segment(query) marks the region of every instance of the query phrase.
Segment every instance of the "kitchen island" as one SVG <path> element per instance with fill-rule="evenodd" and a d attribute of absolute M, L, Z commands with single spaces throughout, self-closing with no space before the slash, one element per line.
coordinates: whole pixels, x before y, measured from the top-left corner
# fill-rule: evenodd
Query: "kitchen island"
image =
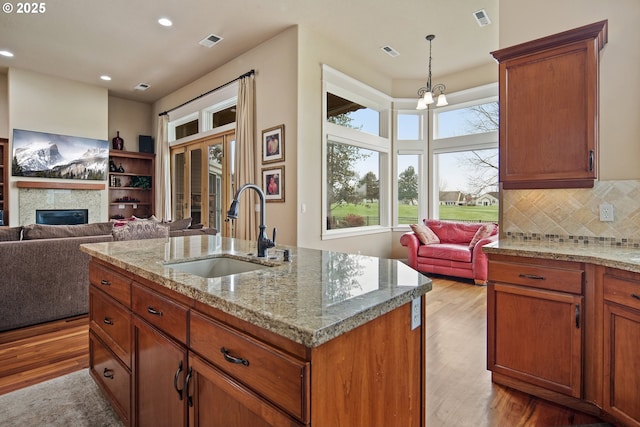
<path fill-rule="evenodd" d="M 621 426 L 640 427 L 640 249 L 636 247 L 579 242 L 523 241 L 506 239 L 482 247 L 489 257 L 487 300 L 487 366 L 492 372 L 493 381 L 605 419 Z"/>
<path fill-rule="evenodd" d="M 275 258 L 256 259 L 256 243 L 216 236 L 184 237 L 82 245 L 82 250 L 92 256 L 90 267 L 90 371 L 126 425 L 289 426 L 425 426 L 425 370 L 424 295 L 432 288 L 430 280 L 401 262 L 359 255 L 284 246 L 268 252 Z M 203 272 L 195 267 L 200 260 L 222 260 L 234 271 L 235 261 L 249 261 L 252 270 L 237 274 Z M 283 250 L 288 250 L 291 261 L 284 261 Z"/>

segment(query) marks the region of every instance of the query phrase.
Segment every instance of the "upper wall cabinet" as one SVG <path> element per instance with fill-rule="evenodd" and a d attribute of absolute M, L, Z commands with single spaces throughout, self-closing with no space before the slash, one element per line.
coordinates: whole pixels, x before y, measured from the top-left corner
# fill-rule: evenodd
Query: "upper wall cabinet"
<path fill-rule="evenodd" d="M 499 62 L 500 147 L 500 179 L 504 189 L 562 188 L 591 188 L 598 176 L 598 125 L 599 61 L 600 52 L 607 41 L 607 20 L 492 52 L 495 59 Z"/>

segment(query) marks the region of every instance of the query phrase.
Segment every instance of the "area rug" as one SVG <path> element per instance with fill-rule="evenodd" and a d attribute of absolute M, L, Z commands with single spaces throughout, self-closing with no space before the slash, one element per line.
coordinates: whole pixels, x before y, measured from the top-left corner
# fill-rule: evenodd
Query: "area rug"
<path fill-rule="evenodd" d="M 87 368 L 79 371 L 0 396 L 0 426 L 6 427 L 123 427 L 123 425 L 90 376 Z"/>

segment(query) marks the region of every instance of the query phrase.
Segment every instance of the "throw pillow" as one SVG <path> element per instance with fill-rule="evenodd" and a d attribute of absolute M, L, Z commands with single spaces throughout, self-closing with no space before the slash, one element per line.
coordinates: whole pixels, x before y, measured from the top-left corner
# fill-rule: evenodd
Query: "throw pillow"
<path fill-rule="evenodd" d="M 138 219 L 138 220 L 128 222 L 128 223 L 122 226 L 113 228 L 112 234 L 115 241 L 148 239 L 157 238 L 165 238 L 169 236 L 169 228 L 155 221 L 151 220 Z"/>
<path fill-rule="evenodd" d="M 494 234 L 495 228 L 495 224 L 485 224 L 478 228 L 478 229 L 469 244 L 469 247 L 472 248 L 481 240 Z"/>
<path fill-rule="evenodd" d="M 433 244 L 440 243 L 439 239 L 436 235 L 428 226 L 419 224 L 410 224 L 411 229 L 416 235 L 422 244 L 428 245 L 429 244 Z"/>
<path fill-rule="evenodd" d="M 193 218 L 190 217 L 182 219 L 176 220 L 164 224 L 169 226 L 170 230 L 170 231 L 181 230 L 189 228 L 191 225 L 192 219 Z"/>

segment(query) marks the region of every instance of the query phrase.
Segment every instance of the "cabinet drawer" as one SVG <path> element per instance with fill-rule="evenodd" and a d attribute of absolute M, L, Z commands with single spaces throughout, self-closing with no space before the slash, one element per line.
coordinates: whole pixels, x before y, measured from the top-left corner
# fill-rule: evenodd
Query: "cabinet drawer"
<path fill-rule="evenodd" d="M 90 354 L 90 369 L 95 380 L 99 382 L 106 394 L 110 396 L 110 401 L 114 406 L 117 411 L 124 419 L 126 425 L 129 425 L 131 404 L 131 376 L 128 370 L 121 364 L 116 356 L 92 333 L 89 334 Z"/>
<path fill-rule="evenodd" d="M 130 368 L 131 366 L 131 317 L 130 312 L 114 301 L 103 295 L 92 286 L 90 289 L 90 321 L 91 329 L 99 335 L 103 340 L 107 342 L 114 353 Z"/>
<path fill-rule="evenodd" d="M 245 335 L 214 320 L 192 312 L 190 319 L 190 348 L 205 358 L 211 363 L 249 387 L 303 422 L 308 421 L 308 380 L 309 370 L 308 363 L 292 357 L 267 344 Z"/>
<path fill-rule="evenodd" d="M 514 284 L 543 289 L 580 294 L 582 293 L 582 289 L 584 270 L 561 267 L 554 265 L 554 261 L 549 261 L 549 265 L 539 265 L 533 264 L 490 260 L 488 268 L 489 280 L 492 282 L 498 282 Z"/>
<path fill-rule="evenodd" d="M 89 266 L 89 274 L 90 282 L 98 288 L 102 290 L 118 301 L 125 305 L 126 307 L 130 307 L 131 301 L 131 284 L 132 280 L 114 271 L 93 262 L 91 262 Z"/>
<path fill-rule="evenodd" d="M 604 299 L 616 303 L 635 309 L 640 310 L 640 281 L 620 278 L 609 274 L 605 274 L 604 279 Z"/>
<path fill-rule="evenodd" d="M 133 284 L 132 301 L 133 312 L 159 329 L 186 345 L 187 339 L 187 331 L 188 307 L 183 306 L 139 285 Z"/>

